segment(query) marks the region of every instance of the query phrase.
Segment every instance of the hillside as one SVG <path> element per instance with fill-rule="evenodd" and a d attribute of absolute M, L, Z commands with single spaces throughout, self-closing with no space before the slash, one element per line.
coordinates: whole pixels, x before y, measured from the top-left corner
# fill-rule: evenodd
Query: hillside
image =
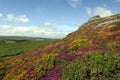
<path fill-rule="evenodd" d="M 108 17 L 102 18 L 98 16 L 93 17 L 87 22 L 80 26 L 80 28 L 76 31 L 68 35 L 63 39 L 50 44 L 42 49 L 40 48 L 36 50 L 23 54 L 20 55 L 10 60 L 3 63 L 0 63 L 0 71 L 1 79 L 6 80 L 119 80 L 120 78 L 120 14 L 119 14 Z"/>

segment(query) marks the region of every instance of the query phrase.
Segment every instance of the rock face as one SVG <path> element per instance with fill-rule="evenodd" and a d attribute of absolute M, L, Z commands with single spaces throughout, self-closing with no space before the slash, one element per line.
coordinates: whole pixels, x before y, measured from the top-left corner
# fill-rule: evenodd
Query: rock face
<path fill-rule="evenodd" d="M 92 26 L 98 26 L 96 25 L 101 26 L 105 25 L 115 22 L 119 22 L 120 20 L 120 14 L 115 14 L 117 15 L 113 15 L 108 17 L 103 17 L 103 18 L 99 16 L 95 16 L 89 19 L 87 23 L 83 24 L 83 28 L 85 24 L 86 27 L 89 26 L 87 27 Z M 82 27 L 82 26 L 81 25 L 81 27 Z"/>
<path fill-rule="evenodd" d="M 93 17 L 89 19 L 89 21 L 96 20 L 101 18 L 98 14 L 97 16 L 93 16 Z"/>
<path fill-rule="evenodd" d="M 109 21 L 103 22 L 97 25 L 97 27 L 100 27 L 108 25 L 115 23 L 120 22 L 120 19 L 114 19 Z"/>
<path fill-rule="evenodd" d="M 63 39 L 59 41 L 57 41 L 41 49 L 36 50 L 28 53 L 23 54 L 5 62 L 4 68 L 6 71 L 3 80 L 119 80 L 120 76 L 120 14 L 119 14 L 108 17 L 100 18 L 102 17 L 98 16 L 93 17 L 87 22 L 80 26 L 78 30 L 69 34 Z"/>

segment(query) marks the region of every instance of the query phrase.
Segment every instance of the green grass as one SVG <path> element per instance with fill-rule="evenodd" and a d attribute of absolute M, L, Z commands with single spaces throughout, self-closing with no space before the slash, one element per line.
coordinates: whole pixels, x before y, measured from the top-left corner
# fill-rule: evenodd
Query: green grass
<path fill-rule="evenodd" d="M 16 55 L 29 51 L 42 47 L 49 44 L 51 42 L 53 42 L 53 40 L 44 40 L 42 41 L 34 41 L 30 42 L 18 43 L 8 43 L 0 44 L 0 56 L 6 57 L 7 56 L 12 56 Z"/>

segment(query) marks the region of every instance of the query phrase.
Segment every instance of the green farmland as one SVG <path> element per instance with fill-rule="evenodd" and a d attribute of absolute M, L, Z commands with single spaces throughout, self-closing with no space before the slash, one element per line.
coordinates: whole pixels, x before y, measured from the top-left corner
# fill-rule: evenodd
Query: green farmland
<path fill-rule="evenodd" d="M 55 40 L 42 40 L 40 41 L 34 41 L 30 42 L 16 43 L 6 43 L 0 44 L 0 57 L 10 57 L 18 55 L 25 52 L 33 50 L 38 48 L 43 47 L 46 45 L 47 45 Z"/>

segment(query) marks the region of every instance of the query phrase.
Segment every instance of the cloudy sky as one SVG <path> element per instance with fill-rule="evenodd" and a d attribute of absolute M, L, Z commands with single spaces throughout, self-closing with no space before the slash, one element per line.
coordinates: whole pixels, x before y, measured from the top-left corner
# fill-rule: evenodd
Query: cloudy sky
<path fill-rule="evenodd" d="M 37 37 L 56 38 L 61 38 L 65 37 L 68 33 L 72 32 L 78 29 L 78 27 L 86 21 L 91 17 L 95 15 L 99 15 L 102 17 L 110 16 L 111 15 L 120 13 L 120 0 L 0 0 L 0 36 L 26 36 Z"/>

